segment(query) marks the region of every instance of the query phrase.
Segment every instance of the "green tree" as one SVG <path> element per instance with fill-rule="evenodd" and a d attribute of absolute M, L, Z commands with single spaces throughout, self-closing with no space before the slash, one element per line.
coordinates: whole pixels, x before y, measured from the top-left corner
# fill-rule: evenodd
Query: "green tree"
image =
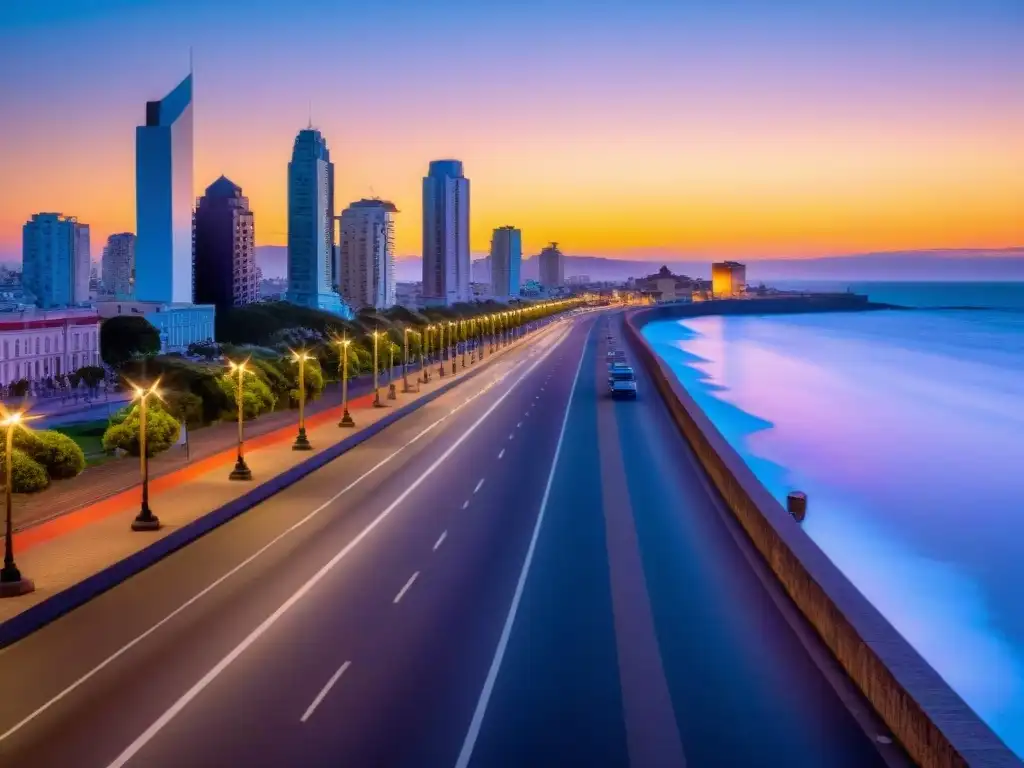
<path fill-rule="evenodd" d="M 276 398 L 267 382 L 257 375 L 248 374 L 243 377 L 242 398 L 243 418 L 247 420 L 254 419 L 266 412 L 273 410 L 276 403 Z M 226 374 L 219 379 L 221 388 L 231 405 L 225 415 L 237 419 L 237 375 Z"/>
<path fill-rule="evenodd" d="M 143 317 L 136 315 L 118 315 L 102 322 L 100 330 L 100 351 L 104 362 L 113 367 L 118 367 L 137 356 L 152 356 L 160 351 L 160 339 L 158 330 Z"/>
<path fill-rule="evenodd" d="M 86 385 L 91 388 L 95 388 L 104 380 L 106 373 L 104 369 L 100 366 L 85 366 L 80 368 L 73 374 L 79 381 L 85 381 Z"/>
<path fill-rule="evenodd" d="M 58 432 L 47 430 L 28 432 L 19 430 L 15 435 L 15 447 L 43 467 L 50 478 L 57 479 L 65 479 L 77 476 L 85 468 L 85 457 L 81 448 L 72 438 Z"/>
<path fill-rule="evenodd" d="M 22 450 L 15 448 L 12 452 L 12 491 L 16 493 L 31 493 L 41 491 L 49 485 L 49 477 L 45 469 Z M 6 460 L 5 451 L 0 451 L 0 484 L 6 483 Z"/>
<path fill-rule="evenodd" d="M 119 448 L 132 456 L 140 456 L 139 434 L 140 430 L 140 416 L 138 404 L 122 410 L 107 429 L 103 437 L 103 448 L 109 452 Z M 150 400 L 147 405 L 147 427 L 146 431 L 147 455 L 151 457 L 170 448 L 178 439 L 180 432 L 180 422 L 160 406 L 155 404 L 159 401 Z"/>

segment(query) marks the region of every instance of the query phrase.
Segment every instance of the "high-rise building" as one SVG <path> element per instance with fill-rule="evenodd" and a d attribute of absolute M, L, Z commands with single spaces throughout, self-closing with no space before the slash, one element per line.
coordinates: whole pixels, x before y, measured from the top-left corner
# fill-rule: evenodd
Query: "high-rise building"
<path fill-rule="evenodd" d="M 490 253 L 490 271 L 491 293 L 497 299 L 519 297 L 520 283 L 520 271 L 522 255 L 521 231 L 513 226 L 504 226 L 493 230 Z"/>
<path fill-rule="evenodd" d="M 103 291 L 106 295 L 116 298 L 128 299 L 134 297 L 134 291 L 133 287 L 136 243 L 136 236 L 132 233 L 120 233 L 109 236 L 102 257 L 102 277 Z"/>
<path fill-rule="evenodd" d="M 557 242 L 552 242 L 549 246 L 545 247 L 539 255 L 539 273 L 541 285 L 546 289 L 552 289 L 560 287 L 564 284 L 564 257 L 558 246 Z"/>
<path fill-rule="evenodd" d="M 341 295 L 349 306 L 356 309 L 367 307 L 382 309 L 394 306 L 396 299 L 394 248 L 394 214 L 399 211 L 391 202 L 375 199 L 363 199 L 351 204 L 339 217 L 339 263 L 336 269 L 339 279 Z"/>
<path fill-rule="evenodd" d="M 197 200 L 194 216 L 193 239 L 195 286 L 195 300 L 200 303 L 213 304 L 220 310 L 259 301 L 259 283 L 254 244 L 254 217 L 247 198 L 243 196 L 241 188 L 222 175 L 206 189 L 205 195 Z"/>
<path fill-rule="evenodd" d="M 163 100 L 147 102 L 145 125 L 136 128 L 136 210 L 137 226 L 135 295 L 141 301 L 191 304 L 193 300 L 192 240 L 193 162 L 192 74 L 188 74 Z"/>
<path fill-rule="evenodd" d="M 36 213 L 23 227 L 23 251 L 22 280 L 23 287 L 34 295 L 37 306 L 45 309 L 70 306 L 88 301 L 90 260 L 88 225 L 79 223 L 75 217 L 66 217 L 58 213 Z"/>
<path fill-rule="evenodd" d="M 288 169 L 288 287 L 286 298 L 291 303 L 324 310 L 350 318 L 352 312 L 342 301 L 336 289 L 337 281 L 334 271 L 334 168 L 325 139 L 319 130 L 310 127 L 300 131 L 295 139 L 292 156 Z"/>
<path fill-rule="evenodd" d="M 727 261 L 712 264 L 712 291 L 714 296 L 721 297 L 740 295 L 744 293 L 746 288 L 745 265 L 735 262 Z"/>
<path fill-rule="evenodd" d="M 470 182 L 463 174 L 462 162 L 455 160 L 439 160 L 430 162 L 428 174 L 423 180 L 423 298 L 426 303 L 450 304 L 469 301 L 472 297 L 470 285 L 471 269 L 469 242 L 469 202 Z"/>

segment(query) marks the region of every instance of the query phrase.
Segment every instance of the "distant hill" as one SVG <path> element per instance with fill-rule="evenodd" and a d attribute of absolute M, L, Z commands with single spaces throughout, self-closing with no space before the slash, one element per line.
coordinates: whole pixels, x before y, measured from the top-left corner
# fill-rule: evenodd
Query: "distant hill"
<path fill-rule="evenodd" d="M 1003 249 L 974 249 L 889 252 L 805 259 L 771 259 L 747 261 L 748 282 L 791 280 L 870 281 L 988 280 L 993 281 L 1024 281 L 1024 247 Z M 566 256 L 565 276 L 586 275 L 597 281 L 617 281 L 653 274 L 664 264 L 675 273 L 701 278 L 710 278 L 710 260 L 675 259 L 632 260 L 586 256 Z M 287 254 L 285 246 L 257 246 L 257 261 L 266 278 L 287 277 Z M 399 257 L 396 261 L 396 277 L 398 281 L 420 281 L 422 273 L 421 259 Z M 538 279 L 539 269 L 537 257 L 524 258 L 521 275 L 523 279 Z"/>

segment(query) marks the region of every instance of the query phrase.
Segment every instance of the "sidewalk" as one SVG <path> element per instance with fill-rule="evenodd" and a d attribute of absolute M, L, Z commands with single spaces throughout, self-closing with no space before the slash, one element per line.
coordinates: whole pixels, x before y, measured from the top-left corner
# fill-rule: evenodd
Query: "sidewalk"
<path fill-rule="evenodd" d="M 30 594 L 0 601 L 0 628 L 10 619 L 72 587 L 80 590 L 85 579 L 105 577 L 106 569 L 150 548 L 196 521 L 315 456 L 360 433 L 393 413 L 397 408 L 372 408 L 372 392 L 350 400 L 349 406 L 358 427 L 350 430 L 339 429 L 340 407 L 336 402 L 325 402 L 318 413 L 307 415 L 306 428 L 314 450 L 299 453 L 290 447 L 295 435 L 294 413 L 284 427 L 265 429 L 262 435 L 246 440 L 246 459 L 257 482 L 230 482 L 228 469 L 235 460 L 235 446 L 217 452 L 211 447 L 207 456 L 150 480 L 150 499 L 164 526 L 159 531 L 142 533 L 130 530 L 130 523 L 139 508 L 141 488 L 137 485 L 94 503 L 16 533 L 14 539 L 17 562 L 23 573 L 34 581 L 37 589 Z M 489 366 L 492 361 L 503 359 L 509 351 L 524 349 L 523 345 L 515 344 L 487 355 L 482 366 L 477 364 L 439 379 L 434 368 L 429 384 L 420 384 L 420 393 L 401 394 L 401 379 L 397 379 L 398 407 L 420 400 Z M 528 341 L 532 344 L 551 339 L 550 333 L 542 331 Z M 51 618 L 83 602 L 88 596 L 57 609 Z M 104 589 L 127 576 L 122 575 Z"/>
<path fill-rule="evenodd" d="M 16 495 L 14 503 L 14 529 L 20 531 L 139 485 L 139 459 L 131 457 L 124 457 L 86 468 L 79 476 L 69 480 L 55 481 L 46 489 L 38 493 Z M 233 421 L 219 423 L 190 432 L 188 452 L 181 446 L 175 446 L 151 459 L 149 468 L 151 480 L 190 465 L 235 446 L 237 441 L 237 423 Z M 246 440 L 297 424 L 297 409 L 271 412 L 245 424 Z M 306 403 L 307 418 L 332 408 L 337 409 L 340 402 L 340 388 L 332 382 L 317 400 Z M 349 394 L 352 400 L 372 390 L 372 377 L 350 379 Z M 397 388 L 401 391 L 401 369 L 397 368 Z M 123 406 L 126 400 L 114 404 L 115 409 Z M 410 372 L 410 382 L 416 377 Z"/>

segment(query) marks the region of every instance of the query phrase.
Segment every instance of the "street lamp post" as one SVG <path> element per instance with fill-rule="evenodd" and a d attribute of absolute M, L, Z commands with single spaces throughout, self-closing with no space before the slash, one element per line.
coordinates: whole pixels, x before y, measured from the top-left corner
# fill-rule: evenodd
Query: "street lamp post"
<path fill-rule="evenodd" d="M 312 447 L 307 437 L 304 418 L 304 408 L 306 395 L 305 388 L 304 375 L 305 363 L 313 357 L 304 350 L 293 352 L 293 359 L 298 365 L 298 387 L 299 405 L 298 428 L 297 435 L 292 447 L 293 450 L 311 450 Z"/>
<path fill-rule="evenodd" d="M 457 325 L 454 321 L 449 321 L 449 359 L 451 364 L 451 368 L 453 375 L 456 371 L 457 367 L 457 337 L 456 339 Z"/>
<path fill-rule="evenodd" d="M 341 365 L 342 409 L 342 416 L 338 426 L 340 427 L 351 428 L 355 426 L 354 421 L 348 410 L 348 367 L 347 362 L 348 354 L 348 350 L 351 340 L 347 339 L 347 336 L 343 336 L 343 338 L 335 342 L 341 347 L 341 356 L 340 361 Z"/>
<path fill-rule="evenodd" d="M 6 429 L 6 448 L 5 459 L 6 469 L 5 503 L 6 511 L 4 563 L 0 575 L 0 598 L 20 596 L 31 592 L 35 589 L 33 581 L 22 575 L 15 562 L 13 546 L 13 533 L 12 494 L 13 436 L 16 428 L 32 417 L 26 417 L 24 413 L 17 411 L 8 413 L 4 411 L 5 418 L 0 423 Z"/>
<path fill-rule="evenodd" d="M 445 377 L 444 362 L 445 347 L 444 344 L 444 333 L 445 325 L 442 321 L 438 323 L 439 338 L 438 349 L 437 347 L 439 362 L 439 372 L 438 370 L 439 377 Z"/>
<path fill-rule="evenodd" d="M 476 362 L 476 319 L 474 318 L 469 321 L 467 345 L 471 341 L 473 345 L 470 352 L 470 363 L 473 364 Z"/>
<path fill-rule="evenodd" d="M 431 349 L 431 339 L 432 325 L 427 325 L 424 330 L 423 334 L 423 338 L 425 342 L 425 349 L 421 344 L 421 367 L 422 383 L 429 383 L 429 368 L 427 364 L 429 362 Z"/>
<path fill-rule="evenodd" d="M 404 343 L 403 354 L 403 392 L 408 393 L 412 391 L 409 383 L 408 376 L 409 341 L 409 328 L 405 327 L 403 330 L 403 339 Z"/>
<path fill-rule="evenodd" d="M 394 364 L 394 351 L 396 346 L 388 336 L 389 359 L 388 382 L 388 393 L 387 398 L 390 400 L 397 400 L 396 386 L 393 380 Z"/>
<path fill-rule="evenodd" d="M 142 480 L 142 495 L 140 511 L 131 524 L 132 529 L 138 531 L 150 531 L 159 529 L 161 525 L 160 521 L 152 512 L 149 506 L 149 488 L 147 432 L 147 403 L 150 396 L 160 397 L 158 387 L 159 379 L 146 389 L 135 385 L 135 398 L 139 400 L 140 434 L 139 433 L 140 465 Z"/>
<path fill-rule="evenodd" d="M 379 339 L 382 334 L 376 330 L 372 334 L 374 341 L 374 352 L 373 361 L 374 375 L 373 379 L 374 397 L 373 406 L 378 408 L 385 407 L 380 398 L 379 389 L 379 362 L 378 345 Z"/>
<path fill-rule="evenodd" d="M 237 373 L 236 401 L 238 434 L 236 463 L 229 476 L 229 480 L 247 481 L 252 479 L 252 473 L 244 458 L 244 411 L 243 378 L 247 370 L 247 360 L 240 363 L 229 361 L 230 370 L 232 374 Z"/>
<path fill-rule="evenodd" d="M 427 343 L 423 332 L 419 332 L 420 345 L 420 370 L 419 374 L 416 378 L 416 391 L 420 392 L 420 386 L 421 380 L 426 383 L 428 374 L 425 362 L 425 343 Z"/>
<path fill-rule="evenodd" d="M 466 360 L 467 348 L 469 346 L 468 321 L 462 320 L 460 323 L 460 333 L 463 338 L 462 355 L 462 366 L 465 370 L 467 366 Z"/>

